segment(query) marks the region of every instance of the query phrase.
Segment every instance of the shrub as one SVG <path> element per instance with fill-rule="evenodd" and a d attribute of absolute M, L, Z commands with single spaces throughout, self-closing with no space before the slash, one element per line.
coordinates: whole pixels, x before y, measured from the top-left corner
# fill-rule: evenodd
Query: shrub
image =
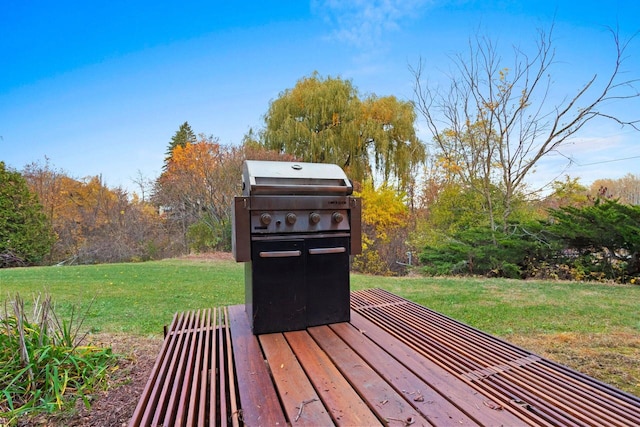
<path fill-rule="evenodd" d="M 13 314 L 5 307 L 5 316 L 0 318 L 0 409 L 0 426 L 4 423 L 15 423 L 22 415 L 43 412 L 50 412 L 70 407 L 80 398 L 89 407 L 89 395 L 100 386 L 116 364 L 116 356 L 108 349 L 81 344 L 84 337 L 79 337 L 83 316 L 76 316 L 74 309 L 69 321 L 62 320 L 56 315 L 49 295 L 42 300 L 39 296 L 34 303 L 33 321 L 27 318 L 23 301 L 18 294 L 11 303 Z"/>
<path fill-rule="evenodd" d="M 547 258 L 552 252 L 551 248 L 542 237 L 540 226 L 536 224 L 513 224 L 508 232 L 492 231 L 490 227 L 475 227 L 458 231 L 443 238 L 434 244 L 427 246 L 420 255 L 420 261 L 425 265 L 424 269 L 427 274 L 445 275 L 450 274 L 475 274 L 496 277 L 521 278 L 535 264 Z"/>
<path fill-rule="evenodd" d="M 549 211 L 554 221 L 549 229 L 564 246 L 563 262 L 584 272 L 585 279 L 590 280 L 614 279 L 620 281 L 629 281 L 640 276 L 640 206 L 624 205 L 615 200 L 597 199 L 593 205 L 581 207 L 565 207 Z"/>

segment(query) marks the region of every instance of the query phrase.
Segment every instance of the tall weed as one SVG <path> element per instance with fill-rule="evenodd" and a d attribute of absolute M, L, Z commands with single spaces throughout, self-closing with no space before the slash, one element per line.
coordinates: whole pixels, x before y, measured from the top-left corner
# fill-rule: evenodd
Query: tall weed
<path fill-rule="evenodd" d="M 56 314 L 50 295 L 43 297 L 39 294 L 34 300 L 32 317 L 27 316 L 24 301 L 17 293 L 14 299 L 5 303 L 4 315 L 0 314 L 0 426 L 4 423 L 11 424 L 24 414 L 55 411 L 71 407 L 77 399 L 82 399 L 85 405 L 89 406 L 90 394 L 101 385 L 111 370 L 115 369 L 117 359 L 110 349 L 83 344 L 87 334 L 80 335 L 83 322 L 90 307 L 83 313 L 78 313 L 74 307 L 68 320 L 62 319 Z"/>

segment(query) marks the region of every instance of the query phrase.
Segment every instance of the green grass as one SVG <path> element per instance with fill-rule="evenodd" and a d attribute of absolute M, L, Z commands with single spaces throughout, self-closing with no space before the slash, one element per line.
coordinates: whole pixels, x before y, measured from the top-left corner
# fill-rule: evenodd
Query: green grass
<path fill-rule="evenodd" d="M 163 326 L 170 323 L 175 312 L 217 306 L 244 303 L 244 271 L 241 264 L 229 262 L 213 262 L 168 260 L 157 262 L 122 264 L 108 264 L 85 266 L 51 267 L 41 267 L 14 269 L 0 269 L 0 302 L 9 299 L 18 292 L 28 303 L 31 295 L 47 292 L 52 295 L 58 312 L 62 315 L 69 313 L 74 305 L 81 308 L 88 306 L 94 297 L 96 298 L 84 324 L 94 332 L 122 332 L 143 335 L 162 335 Z"/>
<path fill-rule="evenodd" d="M 527 281 L 500 279 L 468 278 L 373 278 L 356 275 L 352 281 L 355 288 L 367 287 L 371 284 L 385 289 L 482 330 L 497 335 L 573 332 L 582 333 L 608 333 L 621 331 L 640 334 L 640 286 L 569 282 Z"/>
<path fill-rule="evenodd" d="M 233 261 L 165 260 L 156 262 L 83 266 L 0 269 L 0 301 L 4 302 L 18 292 L 29 302 L 30 296 L 49 291 L 61 314 L 69 313 L 73 305 L 85 307 L 96 297 L 85 324 L 94 332 L 121 332 L 143 335 L 160 335 L 164 325 L 168 325 L 176 311 L 244 303 L 244 266 Z M 498 335 L 572 332 L 583 333 L 608 333 L 615 332 L 640 333 L 640 286 L 463 278 L 428 278 L 420 277 L 398 278 L 352 275 L 352 289 L 383 288 L 487 332 Z"/>
<path fill-rule="evenodd" d="M 505 280 L 501 279 L 413 277 L 397 278 L 352 275 L 351 289 L 382 288 L 484 331 L 502 338 L 640 396 L 640 286 L 585 283 Z M 84 324 L 93 332 L 116 333 L 160 337 L 176 312 L 218 306 L 244 303 L 244 266 L 229 260 L 200 260 L 178 259 L 145 263 L 11 269 L 0 269 L 0 310 L 18 291 L 28 304 L 32 295 L 49 292 L 56 305 L 56 312 L 63 316 L 70 314 L 73 307 L 82 311 L 95 299 Z"/>

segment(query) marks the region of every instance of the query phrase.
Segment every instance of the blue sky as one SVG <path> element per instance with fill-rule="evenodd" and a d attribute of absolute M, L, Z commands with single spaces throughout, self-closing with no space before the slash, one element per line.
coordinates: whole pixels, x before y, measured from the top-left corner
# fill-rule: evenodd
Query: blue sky
<path fill-rule="evenodd" d="M 180 125 L 187 120 L 195 132 L 216 136 L 223 144 L 239 144 L 249 129 L 260 129 L 270 101 L 304 77 L 316 71 L 321 75 L 350 79 L 362 94 L 394 95 L 403 100 L 413 99 L 413 79 L 409 68 L 422 60 L 431 82 L 443 81 L 443 72 L 451 68 L 451 56 L 465 51 L 469 38 L 479 32 L 495 39 L 506 52 L 513 45 L 531 48 L 538 28 L 548 29 L 553 21 L 557 63 L 553 69 L 555 97 L 571 95 L 594 74 L 605 75 L 612 67 L 616 49 L 607 27 L 619 26 L 622 38 L 628 38 L 640 29 L 640 3 L 635 0 L 587 1 L 449 1 L 431 0 L 341 1 L 337 0 L 229 2 L 215 1 L 130 1 L 88 2 L 74 1 L 0 0 L 0 160 L 17 170 L 34 161 L 49 159 L 52 165 L 77 178 L 101 174 L 106 184 L 136 190 L 132 182 L 140 174 L 152 180 L 159 175 L 168 143 Z M 598 178 L 618 178 L 627 173 L 640 174 L 640 133 L 611 124 L 598 122 L 584 129 L 568 147 L 541 163 L 531 181 L 537 185 L 565 172 L 587 184 Z M 629 78 L 640 78 L 640 36 L 630 46 L 624 68 Z M 611 111 L 628 119 L 640 119 L 640 101 L 610 105 Z M 420 135 L 426 143 L 430 136 L 421 130 Z M 567 157 L 574 161 L 567 171 Z"/>

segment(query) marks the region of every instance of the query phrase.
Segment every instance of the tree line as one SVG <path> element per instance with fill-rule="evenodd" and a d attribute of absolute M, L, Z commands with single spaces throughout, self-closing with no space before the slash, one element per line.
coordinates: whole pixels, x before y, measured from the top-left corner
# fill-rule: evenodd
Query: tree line
<path fill-rule="evenodd" d="M 99 175 L 76 180 L 57 168 L 48 161 L 31 163 L 20 172 L 8 168 L 0 161 L 0 266 L 5 267 L 45 264 L 78 264 L 113 262 L 134 262 L 178 256 L 195 251 L 230 250 L 231 219 L 230 200 L 241 192 L 240 173 L 245 158 L 272 160 L 292 158 L 249 145 L 238 147 L 223 146 L 205 136 L 189 141 L 179 140 L 184 128 L 191 132 L 189 124 L 185 122 L 170 143 L 178 141 L 160 177 L 153 181 L 140 180 L 141 187 L 148 197 L 143 199 L 136 193 L 130 194 L 122 188 L 109 188 Z"/>
<path fill-rule="evenodd" d="M 46 163 L 29 165 L 20 173 L 2 168 L 15 183 L 23 179 L 28 190 L 20 206 L 33 205 L 33 218 L 23 227 L 40 227 L 36 235 L 46 236 L 32 254 L 21 256 L 14 239 L 0 247 L 10 266 L 16 263 L 105 262 L 153 259 L 195 251 L 230 250 L 231 199 L 240 193 L 240 166 L 245 159 L 290 160 L 337 163 L 346 171 L 363 202 L 363 253 L 353 259 L 353 269 L 376 274 L 402 274 L 411 260 L 429 274 L 479 274 L 512 277 L 616 278 L 634 282 L 638 274 L 638 223 L 639 177 L 631 174 L 619 180 L 599 180 L 588 189 L 569 176 L 551 183 L 547 194 L 528 187 L 527 179 L 541 159 L 561 149 L 592 120 L 608 120 L 637 130 L 638 120 L 616 116 L 606 109 L 614 102 L 637 98 L 636 79 L 628 79 L 623 64 L 629 44 L 613 32 L 615 59 L 607 76 L 595 76 L 556 104 L 549 101 L 553 88 L 552 67 L 556 61 L 551 31 L 538 33 L 537 51 L 526 53 L 516 49 L 506 65 L 493 41 L 480 36 L 469 42 L 469 51 L 454 58 L 451 85 L 447 90 L 429 84 L 423 63 L 413 69 L 414 101 L 403 101 L 393 96 L 362 95 L 350 80 L 311 74 L 280 94 L 268 107 L 262 129 L 248 132 L 239 146 L 222 145 L 215 137 L 195 133 L 185 121 L 169 141 L 161 175 L 153 180 L 139 180 L 142 197 L 106 187 L 99 176 L 76 180 Z M 425 122 L 432 139 L 421 142 L 416 131 L 419 117 Z M 6 199 L 0 209 L 12 209 Z"/>

